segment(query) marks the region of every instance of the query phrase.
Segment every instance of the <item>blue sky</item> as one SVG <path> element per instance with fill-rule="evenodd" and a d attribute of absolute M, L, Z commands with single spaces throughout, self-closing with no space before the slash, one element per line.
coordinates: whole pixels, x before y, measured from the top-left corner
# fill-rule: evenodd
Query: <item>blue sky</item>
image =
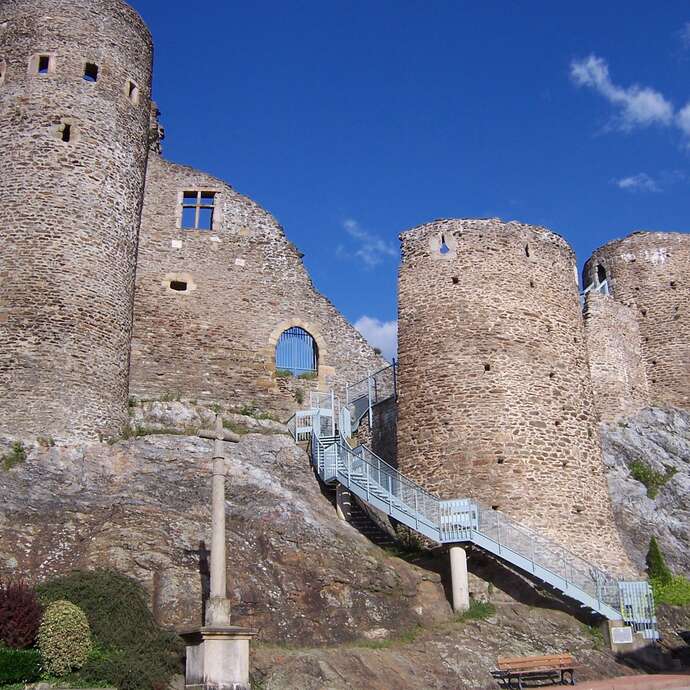
<path fill-rule="evenodd" d="M 216 2 L 198 6 L 176 0 L 131 0 L 153 30 L 156 47 L 155 93 L 166 129 L 165 156 L 216 174 L 272 211 L 301 250 L 316 285 L 353 323 L 367 316 L 363 329 L 390 348 L 395 335 L 398 234 L 403 230 L 439 217 L 498 217 L 545 225 L 568 238 L 582 263 L 596 246 L 637 229 L 690 231 L 690 105 L 690 48 L 690 4 L 689 0 L 576 2 L 490 0 L 360 1 Z"/>

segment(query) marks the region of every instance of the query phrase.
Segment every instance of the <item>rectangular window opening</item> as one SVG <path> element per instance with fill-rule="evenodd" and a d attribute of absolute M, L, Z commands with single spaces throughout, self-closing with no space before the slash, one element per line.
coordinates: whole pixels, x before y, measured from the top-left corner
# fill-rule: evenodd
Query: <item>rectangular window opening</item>
<path fill-rule="evenodd" d="M 38 58 L 38 74 L 46 74 L 49 72 L 50 64 L 50 56 L 44 55 L 40 55 Z"/>
<path fill-rule="evenodd" d="M 170 280 L 170 287 L 172 291 L 186 292 L 188 288 L 188 283 L 184 281 L 174 280 Z"/>
<path fill-rule="evenodd" d="M 138 104 L 139 100 L 139 90 L 138 86 L 131 80 L 127 82 L 127 88 L 126 92 L 128 97 L 133 104 Z"/>
<path fill-rule="evenodd" d="M 64 142 L 70 142 L 71 136 L 71 125 L 69 124 L 63 124 L 62 128 L 61 139 Z"/>
<path fill-rule="evenodd" d="M 215 206 L 215 192 L 186 191 L 183 193 L 181 226 L 184 229 L 199 230 L 212 230 Z"/>
<path fill-rule="evenodd" d="M 98 78 L 99 70 L 98 66 L 93 63 L 86 63 L 83 77 L 85 81 L 90 82 L 96 82 Z"/>

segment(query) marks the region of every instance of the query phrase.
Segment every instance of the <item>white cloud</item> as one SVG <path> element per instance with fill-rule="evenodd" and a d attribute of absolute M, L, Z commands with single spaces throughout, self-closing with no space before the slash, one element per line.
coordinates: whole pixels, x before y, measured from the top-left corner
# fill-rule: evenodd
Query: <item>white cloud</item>
<path fill-rule="evenodd" d="M 689 102 L 678 112 L 676 117 L 677 125 L 684 133 L 688 137 L 690 137 L 690 102 Z"/>
<path fill-rule="evenodd" d="M 360 224 L 355 220 L 351 219 L 347 219 L 343 222 L 343 226 L 348 235 L 357 241 L 357 248 L 352 252 L 353 256 L 361 260 L 367 268 L 373 268 L 381 263 L 385 258 L 389 257 L 398 258 L 398 251 L 395 245 L 362 228 Z M 341 254 L 345 253 L 344 247 L 342 248 Z"/>
<path fill-rule="evenodd" d="M 620 189 L 632 191 L 642 191 L 657 192 L 662 190 L 654 179 L 644 172 L 635 175 L 622 178 L 614 181 L 614 182 Z"/>
<path fill-rule="evenodd" d="M 625 130 L 657 124 L 667 126 L 674 122 L 674 107 L 662 94 L 652 88 L 635 85 L 625 88 L 614 84 L 610 77 L 608 65 L 605 60 L 594 55 L 590 55 L 585 59 L 572 61 L 570 73 L 573 81 L 579 86 L 587 86 L 598 92 L 611 103 L 620 109 L 617 125 Z"/>
<path fill-rule="evenodd" d="M 384 357 L 390 361 L 396 356 L 397 348 L 397 321 L 383 321 L 365 315 L 359 318 L 354 326 L 371 345 L 380 349 Z"/>
<path fill-rule="evenodd" d="M 680 38 L 684 49 L 690 49 L 690 22 L 686 22 L 683 28 L 680 32 Z"/>

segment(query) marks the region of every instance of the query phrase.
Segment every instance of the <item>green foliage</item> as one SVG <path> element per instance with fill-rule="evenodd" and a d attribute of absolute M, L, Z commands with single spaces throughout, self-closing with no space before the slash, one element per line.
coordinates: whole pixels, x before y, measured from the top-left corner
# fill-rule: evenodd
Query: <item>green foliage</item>
<path fill-rule="evenodd" d="M 20 464 L 25 462 L 27 456 L 25 448 L 21 442 L 14 442 L 11 447 L 11 450 L 0 458 L 1 463 L 4 470 L 7 471 Z"/>
<path fill-rule="evenodd" d="M 239 435 L 244 435 L 249 433 L 249 429 L 246 427 L 229 420 L 223 420 L 223 427 Z"/>
<path fill-rule="evenodd" d="M 300 374 L 299 374 L 298 378 L 304 380 L 316 380 L 318 377 L 318 373 L 313 371 L 308 371 L 310 372 L 304 372 Z"/>
<path fill-rule="evenodd" d="M 305 398 L 304 390 L 300 388 L 297 388 L 294 393 L 294 398 L 297 403 L 301 405 L 304 402 Z"/>
<path fill-rule="evenodd" d="M 82 667 L 86 661 L 91 650 L 91 635 L 88 621 L 84 612 L 77 606 L 70 601 L 58 600 L 49 604 L 46 609 L 37 636 L 37 642 L 45 671 L 50 674 L 60 677 Z"/>
<path fill-rule="evenodd" d="M 91 625 L 95 648 L 79 674 L 81 681 L 92 685 L 106 683 L 124 690 L 147 690 L 166 687 L 172 675 L 181 672 L 182 643 L 176 636 L 161 629 L 155 621 L 147 605 L 147 595 L 141 586 L 131 579 L 111 571 L 100 570 L 92 572 L 77 572 L 39 586 L 39 597 L 46 602 L 61 598 L 68 599 L 83 608 Z"/>
<path fill-rule="evenodd" d="M 251 417 L 258 420 L 271 420 L 275 421 L 274 416 L 269 413 L 261 411 L 254 403 L 250 404 L 244 404 L 239 408 L 238 413 L 242 415 Z"/>
<path fill-rule="evenodd" d="M 603 633 L 600 627 L 594 625 L 590 625 L 582 624 L 583 632 L 591 638 L 593 644 L 594 650 L 603 650 L 605 647 L 605 642 Z"/>
<path fill-rule="evenodd" d="M 653 499 L 657 496 L 659 491 L 677 472 L 676 468 L 670 467 L 666 467 L 666 472 L 662 474 L 656 471 L 649 465 L 642 460 L 638 459 L 630 463 L 629 467 L 632 477 L 643 484 L 646 488 L 648 497 Z"/>
<path fill-rule="evenodd" d="M 293 376 L 293 372 L 291 370 L 283 369 L 277 369 L 275 372 L 275 376 L 278 378 L 290 378 Z"/>
<path fill-rule="evenodd" d="M 646 558 L 648 573 L 654 596 L 655 603 L 677 606 L 690 606 L 690 580 L 683 576 L 675 576 L 668 567 L 656 539 L 652 536 Z"/>
<path fill-rule="evenodd" d="M 0 583 L 0 645 L 15 649 L 22 649 L 33 645 L 41 622 L 42 610 L 35 593 L 33 589 L 21 582 L 10 582 L 5 584 Z"/>
<path fill-rule="evenodd" d="M 157 428 L 138 425 L 133 428 L 129 426 L 125 427 L 122 432 L 121 437 L 124 440 L 141 437 L 155 435 L 176 435 L 180 436 L 191 435 L 195 435 L 197 430 L 190 428 L 181 429 L 173 428 Z"/>
<path fill-rule="evenodd" d="M 212 403 L 210 406 L 211 411 L 215 413 L 215 414 L 219 414 L 221 412 L 221 408 L 220 404 L 216 403 Z"/>
<path fill-rule="evenodd" d="M 46 449 L 55 446 L 55 441 L 53 437 L 38 437 L 37 442 L 41 447 Z"/>
<path fill-rule="evenodd" d="M 0 685 L 18 684 L 34 682 L 40 680 L 41 666 L 41 659 L 39 651 L 35 649 L 22 650 L 10 649 L 0 646 Z"/>
<path fill-rule="evenodd" d="M 496 607 L 491 603 L 477 600 L 470 598 L 470 605 L 468 609 L 456 615 L 456 620 L 462 622 L 473 620 L 484 620 L 496 614 Z"/>
<path fill-rule="evenodd" d="M 671 580 L 663 581 L 652 577 L 650 580 L 656 604 L 666 604 L 674 606 L 690 607 L 690 580 L 683 576 L 671 576 Z"/>
<path fill-rule="evenodd" d="M 655 537 L 651 537 L 646 560 L 648 575 L 651 580 L 656 580 L 664 584 L 668 584 L 672 579 L 672 574 L 666 563 L 657 541 Z"/>

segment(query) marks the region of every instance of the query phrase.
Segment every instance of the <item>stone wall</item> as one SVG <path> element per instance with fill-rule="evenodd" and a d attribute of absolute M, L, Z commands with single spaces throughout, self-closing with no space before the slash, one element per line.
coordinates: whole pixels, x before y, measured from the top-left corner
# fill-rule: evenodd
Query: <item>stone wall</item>
<path fill-rule="evenodd" d="M 617 571 L 630 572 L 631 567 L 615 527 L 605 478 L 585 346 L 574 255 L 566 241 L 544 228 L 492 220 L 440 220 L 402 233 L 402 259 L 399 277 L 399 364 L 398 459 L 401 470 L 445 498 L 470 496 L 546 533 L 585 558 Z"/>
<path fill-rule="evenodd" d="M 19 436 L 87 436 L 118 431 L 127 420 L 128 362 L 137 238 L 146 164 L 153 43 L 145 25 L 130 7 L 119 0 L 3 0 L 0 9 L 0 155 L 2 179 L 0 186 L 0 235 L 3 239 L 0 273 L 0 430 Z M 87 62 L 98 67 L 96 82 L 84 79 Z"/>
<path fill-rule="evenodd" d="M 397 402 L 395 398 L 389 398 L 372 407 L 373 429 L 369 424 L 368 414 L 364 416 L 355 434 L 355 440 L 358 445 L 363 444 L 368 446 L 381 458 L 394 467 L 397 467 Z"/>
<path fill-rule="evenodd" d="M 634 309 L 642 339 L 642 351 L 652 405 L 690 408 L 690 234 L 669 232 L 636 232 L 623 239 L 610 242 L 596 251 L 586 264 L 584 270 L 585 284 L 596 282 L 599 266 L 604 270 L 613 299 Z"/>
<path fill-rule="evenodd" d="M 139 397 L 158 397 L 169 395 L 211 400 L 251 401 L 284 415 L 293 411 L 302 395 L 307 401 L 309 391 L 334 385 L 340 391 L 346 382 L 360 379 L 368 370 L 381 368 L 385 363 L 327 299 L 315 291 L 297 250 L 287 239 L 272 215 L 222 181 L 188 167 L 170 163 L 152 152 L 149 161 L 138 258 L 131 371 L 133 394 Z M 291 326 L 301 326 L 316 339 L 319 354 L 318 379 L 312 380 L 276 377 L 275 347 L 281 333 Z M 212 230 L 185 230 L 180 228 L 181 194 L 194 190 L 214 192 L 216 208 Z M 187 283 L 185 292 L 170 289 L 171 279 Z"/>
<path fill-rule="evenodd" d="M 621 416 L 634 414 L 650 404 L 648 386 L 642 352 L 641 339 L 635 309 L 616 301 L 609 296 L 596 292 L 589 292 L 586 297 L 584 317 L 586 341 L 596 408 L 602 421 L 611 421 Z"/>

